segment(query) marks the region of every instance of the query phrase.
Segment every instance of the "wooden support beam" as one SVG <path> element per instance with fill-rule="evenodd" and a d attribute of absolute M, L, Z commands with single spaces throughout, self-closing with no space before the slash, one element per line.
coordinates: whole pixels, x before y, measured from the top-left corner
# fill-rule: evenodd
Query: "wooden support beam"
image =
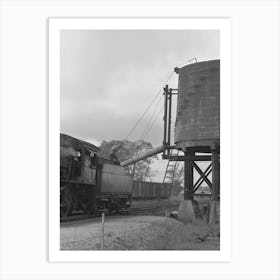
<path fill-rule="evenodd" d="M 196 192 L 198 188 L 199 188 L 204 181 L 202 177 L 200 175 L 200 178 L 195 182 L 194 187 L 194 192 Z M 212 163 L 210 163 L 210 164 L 204 172 L 205 176 L 208 177 L 208 176 L 212 171 Z M 210 188 L 211 190 L 211 187 Z"/>
<path fill-rule="evenodd" d="M 210 181 L 205 175 L 199 167 L 195 162 L 191 161 L 192 166 L 194 167 L 199 174 L 208 185 L 211 189 L 212 186 L 212 183 Z"/>
<path fill-rule="evenodd" d="M 163 155 L 162 158 L 165 159 L 169 159 L 171 161 L 185 161 L 185 156 L 173 156 Z M 211 156 L 194 156 L 196 155 L 192 156 L 189 158 L 193 161 L 211 161 Z"/>
<path fill-rule="evenodd" d="M 193 156 L 192 159 L 194 161 L 211 161 L 211 156 L 204 156 L 200 155 L 202 156 Z"/>
<path fill-rule="evenodd" d="M 197 183 L 194 187 L 194 192 L 196 192 L 200 186 L 201 186 L 204 181 L 201 177 L 199 178 L 202 179 L 198 182 Z M 209 170 L 209 172 L 208 170 L 206 174 L 205 172 L 205 176 L 208 177 L 208 176 L 212 171 L 212 169 Z M 212 191 L 212 187 L 209 186 L 209 187 Z"/>
<path fill-rule="evenodd" d="M 211 155 L 211 147 L 209 146 L 194 146 L 196 147 L 192 147 L 186 148 L 193 151 L 197 153 L 207 153 Z"/>
<path fill-rule="evenodd" d="M 209 203 L 209 224 L 213 224 L 219 221 L 220 214 L 219 211 L 219 200 L 220 180 L 220 172 L 219 151 L 219 146 L 216 144 L 211 147 L 212 157 L 212 185 L 213 183 L 211 200 Z"/>
<path fill-rule="evenodd" d="M 218 201 L 219 197 L 220 183 L 220 170 L 219 153 L 218 149 L 215 145 L 213 148 L 212 146 L 212 186 L 213 184 L 212 191 L 212 200 L 217 201 Z"/>
<path fill-rule="evenodd" d="M 184 200 L 193 200 L 193 194 L 194 196 L 193 187 L 193 169 L 191 157 L 194 156 L 194 152 L 192 151 L 186 150 L 185 157 L 184 176 L 184 185 L 185 183 L 184 190 Z"/>

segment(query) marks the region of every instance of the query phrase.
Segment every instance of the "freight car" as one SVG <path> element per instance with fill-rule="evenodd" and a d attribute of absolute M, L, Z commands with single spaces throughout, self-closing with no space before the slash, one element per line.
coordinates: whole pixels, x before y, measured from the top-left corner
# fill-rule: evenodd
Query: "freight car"
<path fill-rule="evenodd" d="M 151 182 L 139 181 L 135 181 L 133 182 L 132 193 L 132 199 L 138 200 L 143 199 L 166 199 L 170 197 L 172 184 L 166 183 Z"/>
<path fill-rule="evenodd" d="M 82 211 L 86 213 L 93 213 L 98 210 L 107 209 L 110 211 L 118 211 L 122 209 L 130 207 L 132 199 L 162 199 L 166 198 L 170 195 L 171 187 L 165 184 L 150 182 L 133 181 L 132 177 L 126 173 L 125 168 L 120 166 L 119 162 L 115 162 L 98 156 L 100 149 L 94 145 L 64 134 L 60 134 L 60 215 L 63 217 L 70 215 L 75 210 Z"/>

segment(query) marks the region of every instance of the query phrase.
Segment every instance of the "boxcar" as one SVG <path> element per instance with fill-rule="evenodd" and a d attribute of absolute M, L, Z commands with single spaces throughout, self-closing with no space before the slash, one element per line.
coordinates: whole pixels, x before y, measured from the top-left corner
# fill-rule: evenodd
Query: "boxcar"
<path fill-rule="evenodd" d="M 171 192 L 171 184 L 165 183 L 154 182 L 138 181 L 134 181 L 133 183 L 132 194 L 132 198 L 137 200 L 142 199 L 166 199 L 170 196 Z"/>

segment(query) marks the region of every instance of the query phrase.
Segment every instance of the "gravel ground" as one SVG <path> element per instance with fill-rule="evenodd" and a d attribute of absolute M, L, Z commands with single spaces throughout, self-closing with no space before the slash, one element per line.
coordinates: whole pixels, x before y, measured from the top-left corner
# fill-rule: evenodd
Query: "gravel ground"
<path fill-rule="evenodd" d="M 132 216 L 128 217 L 109 217 L 105 219 L 104 238 L 104 249 L 107 250 L 219 250 L 220 243 L 219 234 L 219 225 L 209 226 L 203 221 L 199 221 L 191 225 L 186 225 L 172 218 L 168 218 L 156 216 Z M 102 231 L 100 219 L 99 221 L 75 224 L 65 225 L 61 226 L 60 234 L 61 246 L 61 250 L 101 250 Z"/>
<path fill-rule="evenodd" d="M 174 205 L 178 205 L 180 201 L 176 200 L 169 200 L 165 199 L 165 200 L 132 200 L 131 208 L 136 208 L 150 206 L 159 206 L 170 205 L 170 204 Z"/>

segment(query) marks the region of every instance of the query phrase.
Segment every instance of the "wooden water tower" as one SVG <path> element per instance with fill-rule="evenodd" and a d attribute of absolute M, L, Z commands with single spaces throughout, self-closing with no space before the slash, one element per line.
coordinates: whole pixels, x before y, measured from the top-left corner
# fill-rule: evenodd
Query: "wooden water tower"
<path fill-rule="evenodd" d="M 175 68 L 175 72 L 179 75 L 178 84 L 178 89 L 174 89 L 170 88 L 166 85 L 164 89 L 165 102 L 164 107 L 164 126 L 163 145 L 120 163 L 123 167 L 134 163 L 159 153 L 163 153 L 162 158 L 171 161 L 184 161 L 185 172 L 184 173 L 185 178 L 184 195 L 185 215 L 187 221 L 192 220 L 195 215 L 195 209 L 197 205 L 194 200 L 194 195 L 203 182 L 207 184 L 211 190 L 211 197 L 209 221 L 213 222 L 215 214 L 219 212 L 220 183 L 220 60 L 214 60 L 190 64 L 181 68 Z M 177 110 L 175 126 L 175 137 L 174 141 L 175 145 L 171 145 L 171 132 L 172 98 L 173 94 L 178 95 L 177 104 Z M 210 162 L 206 169 L 202 171 L 197 162 Z M 174 149 L 183 152 L 182 156 L 177 155 L 175 156 L 170 152 Z M 194 169 L 195 169 L 201 177 L 194 183 Z M 207 177 L 212 173 L 212 181 Z M 178 215 L 180 211 L 180 205 Z"/>
<path fill-rule="evenodd" d="M 167 86 L 164 88 L 165 100 L 164 125 L 164 137 L 163 144 L 166 148 L 162 158 L 171 158 L 170 150 L 171 104 L 173 94 L 178 94 L 177 105 L 177 110 L 175 126 L 175 148 L 185 153 L 175 160 L 184 161 L 185 173 L 184 199 L 193 202 L 194 195 L 202 182 L 205 182 L 211 190 L 212 196 L 210 208 L 210 223 L 213 218 L 213 214 L 217 210 L 220 193 L 220 94 L 220 60 L 211 60 L 192 64 L 179 68 L 175 68 L 175 71 L 178 75 L 178 89 L 172 89 Z M 211 162 L 204 172 L 203 172 L 197 163 L 200 161 Z M 200 177 L 195 183 L 193 175 L 194 169 L 199 173 Z M 212 180 L 207 178 L 212 172 Z"/>

